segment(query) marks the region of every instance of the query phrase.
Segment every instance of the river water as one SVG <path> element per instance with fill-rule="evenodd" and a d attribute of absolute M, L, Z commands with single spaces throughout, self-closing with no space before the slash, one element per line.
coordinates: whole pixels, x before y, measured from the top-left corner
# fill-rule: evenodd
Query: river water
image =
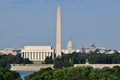
<path fill-rule="evenodd" d="M 29 75 L 33 73 L 34 72 L 18 72 L 23 80 L 24 80 L 24 77 Z"/>

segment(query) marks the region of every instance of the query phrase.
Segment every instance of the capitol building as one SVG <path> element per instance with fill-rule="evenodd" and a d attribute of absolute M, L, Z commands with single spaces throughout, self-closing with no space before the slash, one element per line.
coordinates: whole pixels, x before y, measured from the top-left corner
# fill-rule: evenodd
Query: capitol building
<path fill-rule="evenodd" d="M 71 40 L 69 40 L 67 44 L 67 45 L 66 49 L 64 49 L 61 51 L 65 54 L 70 54 L 74 52 L 80 52 L 79 48 L 78 50 L 77 48 L 75 51 L 74 46 Z"/>

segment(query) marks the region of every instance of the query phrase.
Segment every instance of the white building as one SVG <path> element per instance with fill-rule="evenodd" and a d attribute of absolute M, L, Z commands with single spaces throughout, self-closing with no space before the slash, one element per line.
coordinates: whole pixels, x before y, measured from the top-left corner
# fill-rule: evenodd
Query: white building
<path fill-rule="evenodd" d="M 78 49 L 75 50 L 73 44 L 71 40 L 69 40 L 67 45 L 67 49 L 61 51 L 65 54 L 67 54 L 75 52 L 80 52 L 80 50 Z"/>
<path fill-rule="evenodd" d="M 9 54 L 13 55 L 17 55 L 17 53 L 14 48 L 7 48 L 3 50 L 0 50 L 0 54 L 3 55 L 9 55 Z"/>
<path fill-rule="evenodd" d="M 92 52 L 93 52 L 97 49 L 95 45 L 93 44 L 92 44 L 89 49 L 91 53 Z"/>
<path fill-rule="evenodd" d="M 63 53 L 66 54 L 73 53 L 74 52 L 73 45 L 72 41 L 70 40 L 67 45 L 67 49 L 66 50 L 62 50 Z"/>
<path fill-rule="evenodd" d="M 105 54 L 113 54 L 117 52 L 117 50 L 107 50 Z"/>
<path fill-rule="evenodd" d="M 120 50 L 117 50 L 118 53 L 120 53 Z"/>
<path fill-rule="evenodd" d="M 54 49 L 53 51 L 51 46 L 24 46 L 24 47 L 21 51 L 21 57 L 26 58 L 27 58 L 32 61 L 40 61 L 40 62 L 45 60 L 45 59 L 48 55 L 49 57 L 53 55 L 54 53 Z"/>
<path fill-rule="evenodd" d="M 106 53 L 106 49 L 102 47 L 97 47 L 98 51 L 97 53 L 101 53 L 102 54 Z"/>

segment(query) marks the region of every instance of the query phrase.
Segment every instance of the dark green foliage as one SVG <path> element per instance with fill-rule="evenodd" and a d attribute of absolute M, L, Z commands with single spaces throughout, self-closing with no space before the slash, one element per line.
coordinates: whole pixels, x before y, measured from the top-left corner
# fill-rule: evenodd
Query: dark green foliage
<path fill-rule="evenodd" d="M 115 66 L 112 68 L 104 67 L 106 68 L 100 69 L 96 68 L 96 69 L 93 68 L 88 66 L 84 67 L 82 66 L 80 67 L 71 67 L 67 68 L 59 69 L 52 70 L 51 68 L 43 69 L 38 72 L 36 72 L 26 77 L 25 80 L 120 80 L 120 74 L 119 76 L 120 71 L 120 67 L 119 66 Z"/>
<path fill-rule="evenodd" d="M 35 72 L 35 73 L 25 77 L 25 80 L 51 80 L 51 73 L 52 69 L 50 68 L 46 68 L 44 69 L 39 70 L 41 71 Z M 43 73 L 44 73 L 44 74 L 43 75 Z"/>
<path fill-rule="evenodd" d="M 0 67 L 7 69 L 10 69 L 11 66 L 10 65 L 7 57 L 5 56 L 7 55 L 0 55 Z"/>
<path fill-rule="evenodd" d="M 93 53 L 89 54 L 77 53 L 75 52 L 71 54 L 66 54 L 67 56 L 67 58 L 72 59 L 74 64 L 85 64 L 86 59 L 88 59 L 90 64 L 119 64 L 120 62 L 120 54 L 119 53 L 109 54 L 103 54 Z M 64 54 L 63 57 L 65 57 Z"/>
<path fill-rule="evenodd" d="M 56 58 L 54 61 L 54 68 L 58 69 L 63 68 L 70 67 L 74 65 L 73 62 L 73 58 L 72 60 L 71 56 L 67 55 L 64 55 L 60 58 Z"/>
<path fill-rule="evenodd" d="M 54 61 L 54 68 L 58 69 L 63 68 L 63 62 L 61 58 L 56 58 Z"/>
<path fill-rule="evenodd" d="M 117 53 L 113 54 L 99 54 L 95 53 L 89 54 L 75 53 L 75 52 L 71 54 L 65 54 L 60 58 L 56 58 L 54 61 L 54 68 L 56 69 L 52 70 L 51 68 L 45 69 L 43 69 L 38 72 L 36 72 L 31 75 L 26 77 L 25 80 L 120 80 L 120 74 L 119 76 L 120 71 L 120 67 L 119 66 L 115 66 L 112 68 L 106 67 L 102 69 L 94 69 L 91 67 L 86 66 L 88 67 L 70 67 L 74 65 L 72 64 L 84 64 L 86 59 L 90 60 L 89 61 L 89 63 L 98 64 L 96 63 L 101 64 L 105 64 L 120 63 L 120 54 Z"/>
<path fill-rule="evenodd" d="M 23 64 L 21 63 L 26 64 L 32 64 L 32 60 L 31 62 L 28 58 L 24 59 L 22 57 L 23 61 L 19 63 Z"/>
<path fill-rule="evenodd" d="M 7 69 L 3 68 L 0 67 L 0 80 L 21 80 L 19 73 L 14 72 L 16 71 L 11 71 Z"/>
<path fill-rule="evenodd" d="M 46 63 L 44 64 L 53 64 L 53 62 L 52 57 L 47 56 L 44 62 Z"/>
<path fill-rule="evenodd" d="M 29 61 L 29 59 L 25 59 L 21 58 L 20 54 L 19 54 L 15 56 L 13 55 L 0 55 L 0 66 L 4 68 L 10 69 L 11 65 L 10 67 L 10 64 L 29 64 L 33 62 Z"/>
<path fill-rule="evenodd" d="M 113 54 L 98 54 L 94 52 L 94 53 L 89 54 L 77 53 L 75 52 L 71 54 L 62 54 L 64 55 L 60 58 L 56 58 L 54 61 L 54 68 L 58 68 L 59 69 L 60 68 L 73 66 L 73 64 L 85 64 L 87 58 L 90 64 L 119 64 L 120 62 L 120 54 L 117 53 Z"/>

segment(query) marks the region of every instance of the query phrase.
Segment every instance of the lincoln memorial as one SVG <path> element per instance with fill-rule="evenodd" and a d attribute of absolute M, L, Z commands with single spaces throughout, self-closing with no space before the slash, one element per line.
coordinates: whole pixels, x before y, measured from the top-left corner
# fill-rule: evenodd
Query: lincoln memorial
<path fill-rule="evenodd" d="M 24 47 L 21 51 L 21 57 L 26 58 L 27 58 L 32 61 L 40 61 L 40 62 L 44 61 L 47 56 L 49 56 L 49 57 L 53 55 L 54 53 L 54 49 L 53 51 L 51 46 L 24 46 Z"/>

